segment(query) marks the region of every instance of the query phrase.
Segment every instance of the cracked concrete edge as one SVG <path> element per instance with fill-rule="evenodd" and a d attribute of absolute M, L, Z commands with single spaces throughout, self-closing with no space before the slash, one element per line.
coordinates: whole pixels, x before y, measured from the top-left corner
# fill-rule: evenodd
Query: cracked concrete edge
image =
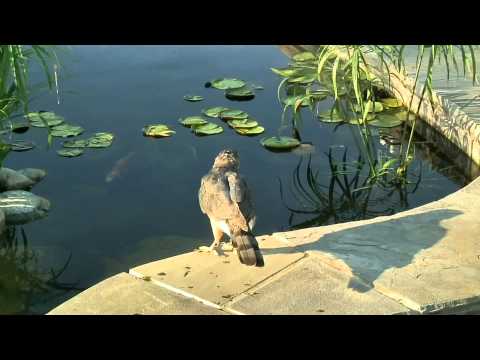
<path fill-rule="evenodd" d="M 303 257 L 293 262 L 285 268 L 251 287 L 241 294 L 231 299 L 226 303 L 224 305 L 224 310 L 233 313 L 245 315 L 231 306 L 233 306 L 242 300 L 254 295 L 258 291 L 271 284 L 279 280 L 290 272 L 295 270 L 301 263 L 307 260 L 311 257 L 319 258 L 318 256 L 314 255 L 307 251 Z M 406 308 L 406 311 L 389 314 L 392 315 L 419 315 L 421 313 L 415 309 L 408 306 L 394 298 L 386 295 L 380 292 L 370 284 L 368 284 L 358 277 L 352 274 L 351 275 L 352 280 L 358 282 L 381 296 L 394 301 Z M 335 271 L 340 271 L 337 267 L 327 262 L 322 262 L 322 264 Z"/>
<path fill-rule="evenodd" d="M 260 286 L 274 277 L 278 278 L 282 276 L 299 262 L 303 260 L 307 255 L 305 254 L 301 257 L 293 261 L 284 267 L 266 277 L 266 278 L 245 289 L 242 293 L 232 298 L 223 305 L 219 305 L 201 297 L 193 294 L 185 290 L 180 289 L 167 283 L 153 279 L 149 280 L 151 283 L 182 296 L 198 301 L 204 305 L 212 307 L 216 309 L 225 311 L 235 315 L 249 315 L 231 308 L 227 305 L 245 296 L 248 296 L 248 292 L 257 287 Z M 145 277 L 141 274 L 130 268 L 128 274 L 139 279 L 145 280 Z"/>
<path fill-rule="evenodd" d="M 215 308 L 222 311 L 222 307 L 214 303 L 193 294 L 187 291 L 178 288 L 161 281 L 155 279 L 151 279 L 149 282 L 160 287 L 169 291 L 190 299 L 194 300 L 204 305 Z M 130 269 L 128 273 L 129 275 L 142 280 L 146 281 L 143 275 L 137 272 L 132 269 Z"/>
<path fill-rule="evenodd" d="M 246 315 L 232 308 L 231 306 L 239 301 L 252 295 L 257 290 L 281 278 L 289 272 L 293 270 L 299 263 L 305 260 L 308 256 L 308 254 L 304 253 L 304 256 L 300 257 L 289 264 L 285 267 L 274 273 L 269 276 L 261 281 L 251 286 L 239 295 L 232 298 L 227 302 L 223 305 L 224 309 L 230 312 L 235 313 Z"/>

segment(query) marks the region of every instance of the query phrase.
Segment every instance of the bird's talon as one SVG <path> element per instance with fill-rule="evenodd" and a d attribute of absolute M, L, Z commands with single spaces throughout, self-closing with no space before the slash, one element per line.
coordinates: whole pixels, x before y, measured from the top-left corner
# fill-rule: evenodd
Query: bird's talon
<path fill-rule="evenodd" d="M 232 244 L 223 244 L 222 246 L 222 250 L 225 251 L 233 251 L 233 249 L 234 249 Z"/>
<path fill-rule="evenodd" d="M 212 248 L 208 246 L 200 246 L 198 249 L 198 251 L 203 252 L 211 252 L 212 250 Z"/>

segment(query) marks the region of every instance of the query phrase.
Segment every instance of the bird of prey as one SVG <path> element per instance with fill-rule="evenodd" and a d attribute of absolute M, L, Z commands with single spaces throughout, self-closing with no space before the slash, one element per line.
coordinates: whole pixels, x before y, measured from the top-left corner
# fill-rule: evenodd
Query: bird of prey
<path fill-rule="evenodd" d="M 201 247 L 200 250 L 213 251 L 219 246 L 224 234 L 228 235 L 241 263 L 250 266 L 264 266 L 264 261 L 256 239 L 252 233 L 256 218 L 251 193 L 244 178 L 238 173 L 240 162 L 238 152 L 227 149 L 221 151 L 215 159 L 212 169 L 202 178 L 199 193 L 199 200 L 201 211 L 209 217 L 213 234 L 214 240 L 210 247 Z"/>

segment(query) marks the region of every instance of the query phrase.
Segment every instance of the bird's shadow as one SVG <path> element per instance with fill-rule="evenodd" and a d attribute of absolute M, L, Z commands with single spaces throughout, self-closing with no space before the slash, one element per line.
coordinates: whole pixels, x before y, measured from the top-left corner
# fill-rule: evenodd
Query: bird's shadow
<path fill-rule="evenodd" d="M 387 270 L 393 268 L 401 268 L 410 264 L 414 258 L 423 250 L 430 248 L 443 239 L 448 230 L 441 226 L 442 221 L 463 214 L 457 210 L 439 209 L 363 225 L 326 234 L 317 238 L 306 244 L 296 246 L 294 250 L 299 252 L 314 251 L 320 251 L 332 255 L 336 258 L 341 260 L 349 267 L 354 276 L 350 282 L 349 287 L 360 292 L 365 292 L 371 289 L 356 280 L 355 276 L 370 286 L 373 286 L 373 282 Z M 276 254 L 284 254 L 293 252 L 289 246 L 270 249 L 262 249 L 263 255 Z"/>

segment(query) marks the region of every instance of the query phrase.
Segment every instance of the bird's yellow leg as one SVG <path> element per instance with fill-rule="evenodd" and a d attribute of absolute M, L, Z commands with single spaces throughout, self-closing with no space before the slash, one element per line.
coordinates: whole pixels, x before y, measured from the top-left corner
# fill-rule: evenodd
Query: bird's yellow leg
<path fill-rule="evenodd" d="M 223 231 L 218 227 L 216 225 L 214 221 L 210 220 L 211 225 L 214 238 L 213 242 L 209 247 L 205 246 L 201 246 L 197 249 L 202 252 L 207 252 L 214 253 L 215 255 L 219 255 L 218 254 L 215 248 L 219 246 L 221 241 L 223 237 Z"/>

